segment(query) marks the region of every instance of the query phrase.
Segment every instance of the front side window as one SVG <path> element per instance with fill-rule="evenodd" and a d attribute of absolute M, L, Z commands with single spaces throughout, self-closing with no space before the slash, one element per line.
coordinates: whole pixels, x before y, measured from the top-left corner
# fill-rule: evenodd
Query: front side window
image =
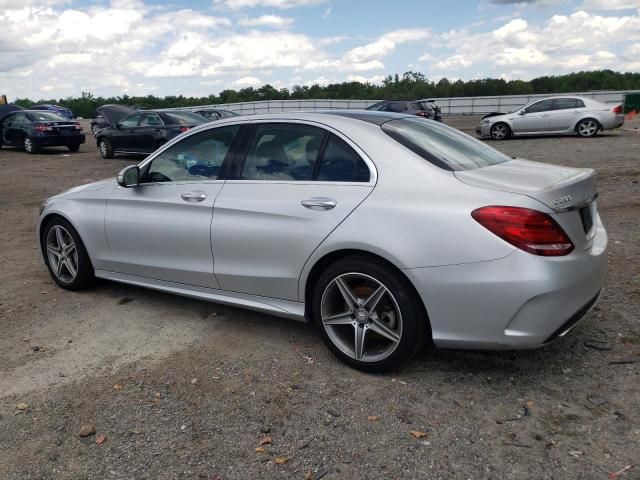
<path fill-rule="evenodd" d="M 231 146 L 240 129 L 239 124 L 210 130 L 191 135 L 170 147 L 158 156 L 152 160 L 144 177 L 144 182 L 166 182 L 215 180 L 219 177 L 222 165 L 229 152 Z"/>
<path fill-rule="evenodd" d="M 137 127 L 138 123 L 140 119 L 140 114 L 135 114 L 122 119 L 119 123 L 120 127 L 128 128 Z"/>
<path fill-rule="evenodd" d="M 318 181 L 357 182 L 369 182 L 370 178 L 370 172 L 368 167 L 359 155 L 344 141 L 332 134 L 331 135 L 326 146 L 318 169 L 317 178 Z"/>
<path fill-rule="evenodd" d="M 548 111 L 552 110 L 552 100 L 545 100 L 538 102 L 531 105 L 523 111 L 528 114 L 541 112 Z"/>
<path fill-rule="evenodd" d="M 466 170 L 494 165 L 511 160 L 511 158 L 480 141 L 451 127 L 442 124 L 438 122 L 428 122 L 418 118 L 403 118 L 396 120 L 389 121 L 381 125 L 382 130 L 393 139 L 429 162 L 446 170 Z"/>
<path fill-rule="evenodd" d="M 21 112 L 8 117 L 7 122 L 9 124 L 20 124 L 28 122 L 29 120 L 26 114 Z"/>
<path fill-rule="evenodd" d="M 241 173 L 240 180 L 292 181 L 312 180 L 315 164 L 325 133 L 321 128 L 299 124 L 257 124 L 255 129 Z"/>

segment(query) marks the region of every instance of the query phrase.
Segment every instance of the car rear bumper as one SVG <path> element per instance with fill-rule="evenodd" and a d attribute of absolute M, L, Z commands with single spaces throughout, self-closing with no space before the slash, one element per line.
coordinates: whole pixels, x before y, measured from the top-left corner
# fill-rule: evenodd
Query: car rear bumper
<path fill-rule="evenodd" d="M 596 235 L 590 249 L 579 252 L 575 251 L 565 257 L 546 258 L 535 256 L 519 250 L 501 259 L 485 262 L 405 270 L 423 299 L 431 324 L 434 343 L 442 348 L 513 349 L 540 347 L 565 334 L 595 306 L 603 287 L 607 271 L 607 234 L 598 219 Z"/>
<path fill-rule="evenodd" d="M 50 146 L 64 146 L 76 144 L 80 144 L 85 143 L 86 139 L 84 134 L 77 134 L 73 135 L 61 135 L 41 136 L 37 136 L 31 137 L 33 143 L 39 147 Z"/>

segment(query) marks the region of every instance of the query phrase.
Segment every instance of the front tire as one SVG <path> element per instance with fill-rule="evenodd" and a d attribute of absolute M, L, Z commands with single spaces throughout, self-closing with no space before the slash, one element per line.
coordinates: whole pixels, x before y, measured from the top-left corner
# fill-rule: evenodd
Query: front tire
<path fill-rule="evenodd" d="M 112 147 L 110 143 L 106 138 L 101 138 L 98 143 L 98 146 L 100 153 L 103 158 L 108 159 L 114 158 L 114 155 Z"/>
<path fill-rule="evenodd" d="M 511 129 L 506 123 L 500 122 L 492 126 L 490 130 L 490 134 L 492 139 L 499 141 L 507 139 L 511 136 Z"/>
<path fill-rule="evenodd" d="M 80 144 L 72 144 L 67 146 L 70 152 L 78 152 L 80 148 Z"/>
<path fill-rule="evenodd" d="M 365 256 L 351 256 L 334 263 L 321 274 L 314 288 L 312 303 L 313 321 L 328 348 L 341 360 L 352 367 L 367 372 L 378 373 L 396 369 L 410 359 L 424 344 L 428 329 L 428 322 L 421 301 L 406 278 L 382 261 Z"/>
<path fill-rule="evenodd" d="M 38 152 L 38 148 L 30 137 L 26 136 L 23 141 L 24 150 L 28 153 L 33 154 Z"/>
<path fill-rule="evenodd" d="M 59 286 L 67 290 L 81 290 L 89 287 L 94 282 L 94 271 L 89 257 L 83 243 L 78 234 L 71 224 L 61 217 L 54 217 L 45 224 L 41 240 L 41 246 L 47 267 L 51 276 Z"/>
<path fill-rule="evenodd" d="M 577 134 L 581 137 L 586 138 L 590 138 L 596 136 L 598 132 L 601 128 L 599 123 L 594 119 L 583 119 L 577 124 L 576 129 Z"/>

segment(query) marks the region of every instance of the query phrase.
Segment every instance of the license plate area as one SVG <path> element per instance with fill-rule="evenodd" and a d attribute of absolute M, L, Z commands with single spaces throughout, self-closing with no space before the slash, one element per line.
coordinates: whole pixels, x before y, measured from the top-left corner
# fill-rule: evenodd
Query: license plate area
<path fill-rule="evenodd" d="M 579 212 L 581 219 L 584 232 L 587 236 L 593 227 L 593 220 L 592 205 L 590 204 L 580 208 Z"/>

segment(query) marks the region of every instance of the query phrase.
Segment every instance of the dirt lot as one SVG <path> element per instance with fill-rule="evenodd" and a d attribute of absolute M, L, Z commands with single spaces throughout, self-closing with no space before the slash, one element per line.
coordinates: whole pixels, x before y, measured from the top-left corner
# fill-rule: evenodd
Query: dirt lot
<path fill-rule="evenodd" d="M 611 473 L 640 463 L 640 266 L 640 133 L 631 127 L 592 139 L 546 138 L 507 141 L 493 145 L 512 155 L 559 164 L 597 168 L 599 176 L 599 208 L 610 236 L 610 275 L 602 303 L 571 334 L 543 350 L 519 352 L 424 351 L 401 372 L 375 376 L 352 371 L 333 358 L 309 326 L 268 316 L 103 281 L 88 292 L 70 293 L 55 287 L 38 257 L 33 233 L 39 203 L 48 196 L 85 181 L 113 176 L 133 159 L 101 160 L 91 136 L 77 155 L 57 148 L 35 156 L 9 149 L 0 150 L 0 479 L 254 479 L 258 478 L 325 479 L 481 479 L 606 479 Z M 454 125 L 471 132 L 475 118 L 448 119 Z M 94 425 L 97 433 L 81 439 L 78 432 L 84 424 Z M 640 479 L 640 465 L 618 476 L 627 479 Z M 427 433 L 414 439 L 411 430 Z M 268 435 L 272 443 L 259 444 Z"/>

